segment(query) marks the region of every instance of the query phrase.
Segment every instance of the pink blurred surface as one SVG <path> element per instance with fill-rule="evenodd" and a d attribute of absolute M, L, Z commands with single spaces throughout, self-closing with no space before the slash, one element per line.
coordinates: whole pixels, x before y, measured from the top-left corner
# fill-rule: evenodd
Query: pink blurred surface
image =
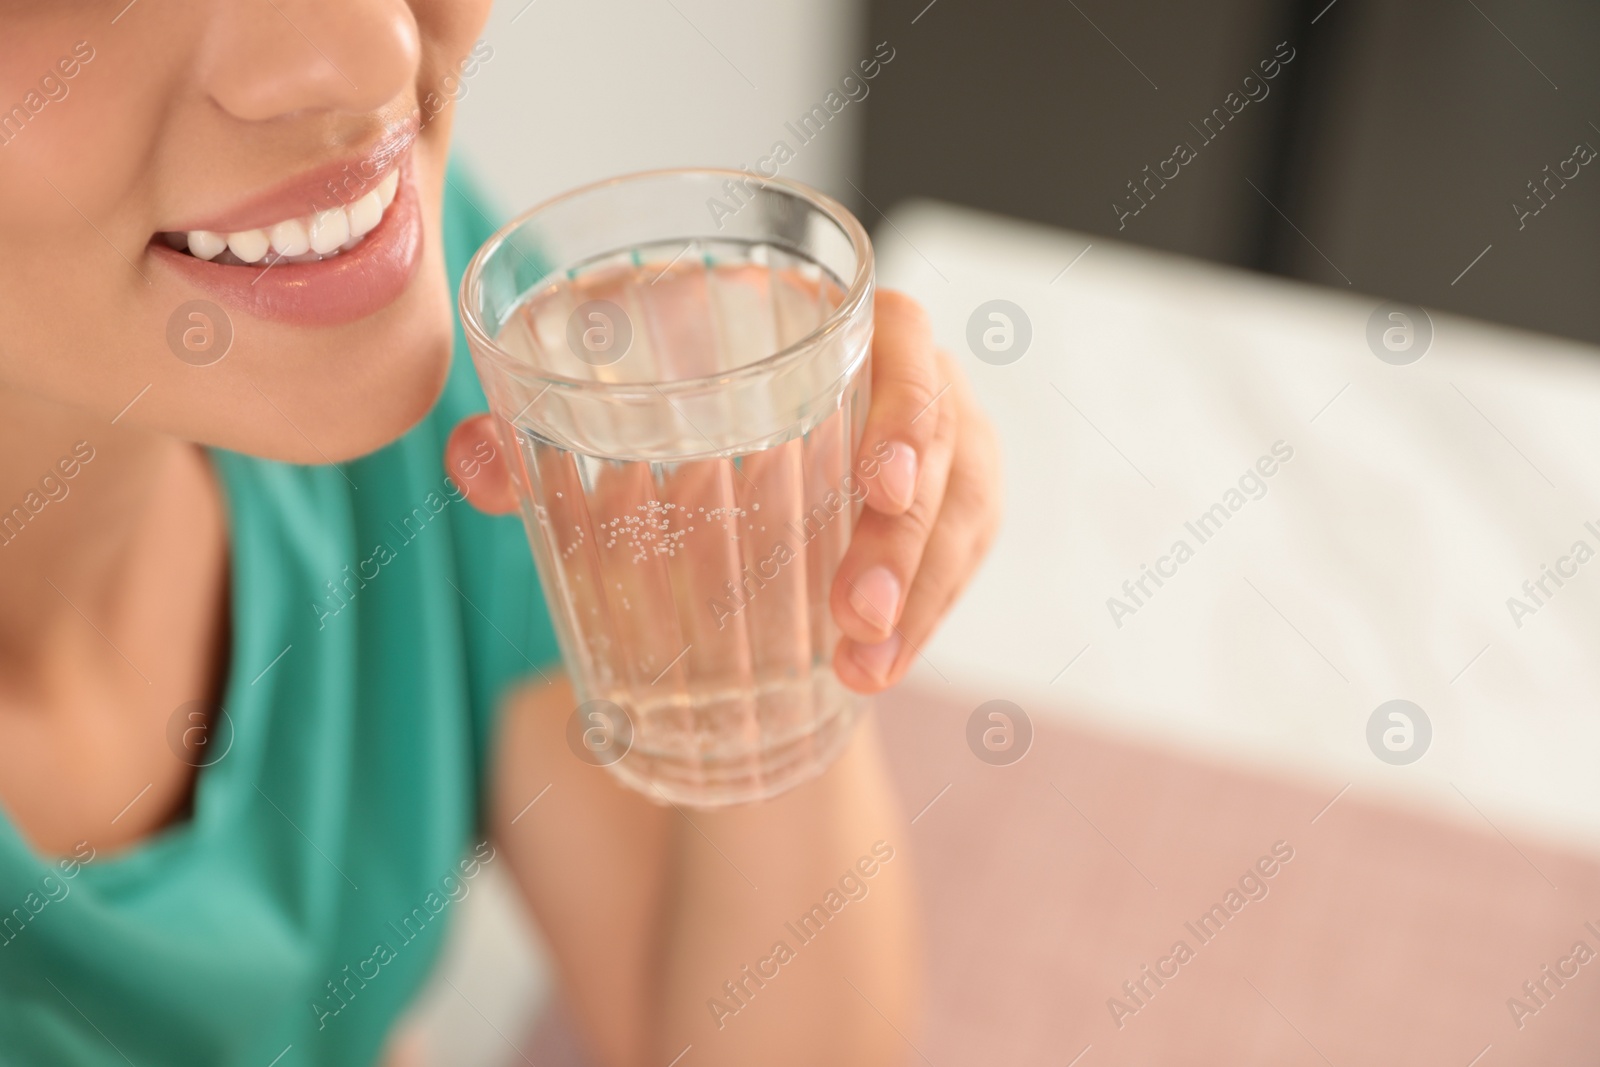
<path fill-rule="evenodd" d="M 1515 995 L 1535 1007 L 1521 986 L 1583 942 L 1600 952 L 1586 921 L 1600 928 L 1600 862 L 1493 829 L 1462 803 L 1482 829 L 1464 828 L 1376 804 L 1352 788 L 1328 806 L 1340 787 L 1304 787 L 1032 716 L 1037 732 L 1030 752 L 1011 767 L 986 766 L 966 747 L 965 720 L 982 700 L 904 687 L 880 701 L 880 720 L 910 816 L 948 784 L 951 788 L 909 828 L 924 874 L 930 962 L 929 1008 L 918 1047 L 938 1067 L 960 1064 L 1068 1064 L 1085 1049 L 1078 1064 L 1406 1064 L 1414 1067 L 1519 1064 L 1593 1064 L 1600 1056 L 1600 957 L 1583 966 L 1517 1027 L 1506 1001 Z M 1279 840 L 1293 846 L 1294 858 L 1265 880 L 1266 897 L 1247 903 L 1205 944 L 1188 929 Z M 1194 954 L 1132 1014 L 1114 1021 L 1109 998 L 1135 1006 L 1122 987 L 1167 954 L 1182 939 Z"/>
<path fill-rule="evenodd" d="M 1478 1067 L 1591 1065 L 1600 1060 L 1600 956 L 1557 984 L 1543 975 L 1582 943 L 1600 953 L 1600 884 L 1600 860 L 1494 828 L 1462 801 L 1477 828 L 1396 809 L 1338 784 L 1300 785 L 1159 747 L 1103 735 L 1032 710 L 1035 735 L 1026 756 L 1008 767 L 985 764 L 967 746 L 967 718 L 984 697 L 904 686 L 879 700 L 877 713 L 908 820 L 905 845 L 920 869 L 928 946 L 927 1011 L 923 1020 L 893 1020 L 912 1042 L 905 1062 L 932 1065 L 1189 1065 Z M 1293 851 L 1236 911 L 1203 941 L 1197 921 L 1282 841 Z M 530 1051 L 539 1063 L 576 1063 L 557 1008 Z M 1141 969 L 1156 968 L 1181 939 L 1193 954 L 1158 986 Z M 1514 996 L 1533 1011 L 1515 1019 L 1506 1002 Z M 1543 980 L 1542 1006 L 1522 986 Z"/>

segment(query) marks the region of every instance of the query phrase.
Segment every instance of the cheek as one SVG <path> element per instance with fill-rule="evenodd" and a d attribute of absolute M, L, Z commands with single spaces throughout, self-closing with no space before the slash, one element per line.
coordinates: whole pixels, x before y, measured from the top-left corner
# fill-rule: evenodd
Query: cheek
<path fill-rule="evenodd" d="M 120 408 L 150 377 L 130 389 L 115 365 L 146 362 L 137 355 L 161 319 L 150 300 L 151 288 L 138 270 L 149 235 L 146 221 L 163 116 L 168 110 L 169 65 L 181 68 L 185 52 L 181 19 L 170 22 L 171 46 L 157 49 L 144 29 L 128 26 L 126 35 L 94 41 L 94 56 L 68 82 L 67 98 L 47 104 L 0 153 L 0 323 L 7 341 L 0 372 L 5 384 L 95 402 L 100 390 L 121 396 Z M 83 28 L 66 26 L 28 32 L 30 48 L 18 57 L 8 15 L 0 82 L 0 107 L 7 110 L 18 95 L 17 79 L 30 70 L 36 75 L 71 51 Z"/>
<path fill-rule="evenodd" d="M 181 70 L 187 54 L 180 27 L 173 27 L 172 39 L 161 43 L 131 27 L 127 36 L 97 41 L 92 60 L 80 64 L 74 78 L 61 80 L 67 92 L 63 99 L 48 102 L 3 150 L 6 166 L 0 166 L 0 227 L 9 235 L 37 240 L 46 235 L 93 241 L 109 254 L 108 240 L 130 258 L 146 237 L 140 211 L 147 206 L 164 124 L 178 112 L 169 88 L 174 82 L 168 71 Z M 25 56 L 0 59 L 0 109 L 9 110 L 59 59 L 70 54 L 79 33 L 65 27 L 45 41 L 35 40 Z M 25 73 L 31 73 L 30 87 L 18 84 Z"/>

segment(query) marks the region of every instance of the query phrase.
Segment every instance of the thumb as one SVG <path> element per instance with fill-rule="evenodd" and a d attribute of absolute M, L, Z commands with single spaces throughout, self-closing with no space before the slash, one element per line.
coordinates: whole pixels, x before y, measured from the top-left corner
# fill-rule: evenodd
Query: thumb
<path fill-rule="evenodd" d="M 446 444 L 444 461 L 447 473 L 463 491 L 467 500 L 481 511 L 493 515 L 508 514 L 517 511 L 518 502 L 512 465 L 516 460 L 502 445 L 492 414 L 482 413 L 461 420 L 451 433 Z"/>

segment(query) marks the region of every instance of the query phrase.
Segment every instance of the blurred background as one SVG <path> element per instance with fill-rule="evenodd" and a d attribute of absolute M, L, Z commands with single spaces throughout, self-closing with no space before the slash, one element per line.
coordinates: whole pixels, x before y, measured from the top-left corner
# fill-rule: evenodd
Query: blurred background
<path fill-rule="evenodd" d="M 928 888 L 931 1006 L 910 1063 L 1579 1064 L 1600 1055 L 1600 975 L 1525 991 L 1579 939 L 1600 949 L 1600 669 L 1600 578 L 1578 571 L 1525 592 L 1581 540 L 1600 547 L 1600 363 L 1600 173 L 1590 173 L 1600 141 L 1600 5 L 1500 0 L 1078 0 L 976 4 L 955 0 L 502 0 L 484 35 L 494 54 L 464 87 L 456 117 L 459 150 L 508 213 L 577 185 L 627 171 L 678 165 L 766 166 L 839 197 L 873 231 L 881 281 L 921 297 L 1004 435 L 1009 517 L 992 557 L 907 684 L 879 707 Z M 570 1063 L 551 972 L 507 885 L 490 879 L 463 912 L 443 977 L 420 1007 L 438 1064 Z M 1273 897 L 1203 963 L 1210 970 L 1121 1026 L 1108 1001 L 1275 840 L 1300 850 Z M 1257 460 L 1283 445 L 1295 458 L 1158 597 L 1122 592 Z M 1015 759 L 990 759 L 964 741 L 972 714 L 997 699 L 1031 725 Z M 995 300 L 1028 329 L 1009 355 L 978 346 Z M 1379 741 L 1396 699 L 1416 732 L 1407 754 Z M 1399 352 L 1377 341 L 1396 307 L 1416 332 Z"/>
<path fill-rule="evenodd" d="M 1600 341 L 1600 306 L 1589 298 L 1600 262 L 1600 198 L 1586 192 L 1587 167 L 1564 165 L 1579 143 L 1600 145 L 1594 42 L 1600 41 L 1600 6 L 1579 2 L 1477 3 L 1472 0 L 1241 0 L 968 4 L 942 0 L 774 0 L 755 9 L 721 0 L 506 0 L 484 34 L 496 56 L 470 84 L 458 118 L 459 142 L 505 205 L 525 206 L 581 183 L 628 171 L 675 165 L 755 166 L 781 140 L 796 154 L 780 171 L 838 197 L 872 225 L 903 200 L 926 197 L 1242 267 L 1368 292 L 1566 336 Z M 831 91 L 848 102 L 803 146 L 794 132 Z M 895 57 L 867 82 L 856 67 L 883 41 Z M 1159 180 L 1179 143 L 1198 156 L 1174 181 Z M 1528 214 L 1561 197 L 1559 222 Z M 865 87 L 862 100 L 840 87 L 847 74 Z M 1287 55 L 1270 79 L 1260 64 Z M 1458 275 L 1492 244 L 1465 279 Z"/>

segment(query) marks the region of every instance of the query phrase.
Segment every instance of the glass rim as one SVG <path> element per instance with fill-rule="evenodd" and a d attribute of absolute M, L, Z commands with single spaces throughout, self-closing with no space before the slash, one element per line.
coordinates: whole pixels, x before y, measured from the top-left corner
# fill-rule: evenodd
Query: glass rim
<path fill-rule="evenodd" d="M 498 369 L 516 378 L 539 382 L 546 387 L 622 396 L 684 393 L 722 386 L 730 382 L 770 372 L 796 360 L 842 330 L 864 302 L 873 284 L 874 254 L 864 226 L 841 202 L 810 186 L 787 178 L 765 176 L 731 168 L 690 166 L 637 171 L 581 185 L 544 200 L 519 213 L 496 230 L 475 253 L 462 276 L 457 305 L 464 334 L 474 352 L 486 355 Z M 541 371 L 505 350 L 488 333 L 474 307 L 481 295 L 483 275 L 490 258 L 502 249 L 514 233 L 536 216 L 562 203 L 608 188 L 649 180 L 682 176 L 736 179 L 787 192 L 809 203 L 836 224 L 849 240 L 858 263 L 841 303 L 816 327 L 791 344 L 733 370 L 664 382 L 609 382 L 577 378 Z M 559 265 L 549 273 L 560 273 Z"/>

